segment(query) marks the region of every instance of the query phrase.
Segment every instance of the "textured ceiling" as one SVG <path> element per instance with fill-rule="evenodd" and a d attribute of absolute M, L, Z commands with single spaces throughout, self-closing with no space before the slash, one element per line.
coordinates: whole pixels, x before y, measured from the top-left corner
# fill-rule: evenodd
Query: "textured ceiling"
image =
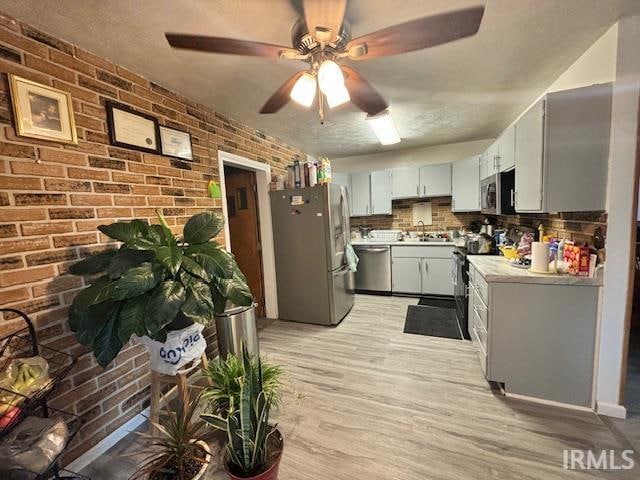
<path fill-rule="evenodd" d="M 488 0 L 481 28 L 476 36 L 432 49 L 352 64 L 372 82 L 388 101 L 403 141 L 392 147 L 381 147 L 363 120 L 364 114 L 349 104 L 329 114 L 325 125 L 320 125 L 316 115 L 291 103 L 275 115 L 258 115 L 258 110 L 274 90 L 289 76 L 306 65 L 301 62 L 221 55 L 172 50 L 162 35 L 167 31 L 227 36 L 290 46 L 290 30 L 300 11 L 299 0 L 0 0 L 0 9 L 26 22 L 142 74 L 152 80 L 315 155 L 344 156 L 400 148 L 407 148 L 482 139 L 495 136 L 563 71 L 621 16 L 640 13 L 640 0 Z M 388 26 L 423 16 L 482 3 L 478 0 L 349 0 L 346 17 L 351 23 L 354 37 Z"/>

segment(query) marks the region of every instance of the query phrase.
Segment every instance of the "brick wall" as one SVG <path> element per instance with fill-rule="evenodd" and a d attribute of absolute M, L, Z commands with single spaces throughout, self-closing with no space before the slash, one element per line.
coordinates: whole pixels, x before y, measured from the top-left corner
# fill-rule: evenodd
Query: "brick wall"
<path fill-rule="evenodd" d="M 23 309 L 35 320 L 41 341 L 79 356 L 78 364 L 64 384 L 54 405 L 82 415 L 87 422 L 80 434 L 80 441 L 67 459 L 74 459 L 139 412 L 148 402 L 149 369 L 144 347 L 131 344 L 125 347 L 115 362 L 103 371 L 69 331 L 67 324 L 67 310 L 75 294 L 83 285 L 83 280 L 66 273 L 69 265 L 90 253 L 104 248 L 109 239 L 96 230 L 97 225 L 134 218 L 153 220 L 156 207 L 162 209 L 174 231 L 180 231 L 188 216 L 206 209 L 220 210 L 220 204 L 207 197 L 206 187 L 208 180 L 217 178 L 217 149 L 233 152 L 255 160 L 271 164 L 275 172 L 279 172 L 303 152 L 173 92 L 109 61 L 6 16 L 0 16 L 0 305 Z M 79 140 L 76 146 L 18 138 L 13 127 L 7 72 L 71 92 Z M 110 98 L 157 117 L 161 124 L 190 132 L 193 140 L 194 161 L 190 162 L 109 146 L 104 102 Z M 6 315 L 0 322 L 0 334 L 18 326 L 16 319 Z"/>
<path fill-rule="evenodd" d="M 405 200 L 396 200 L 392 201 L 392 215 L 379 215 L 363 217 L 352 217 L 350 224 L 352 230 L 356 230 L 358 226 L 369 226 L 375 229 L 399 229 L 412 231 L 416 228 L 412 223 L 412 204 L 425 201 L 416 199 L 407 199 Z M 479 213 L 453 213 L 451 210 L 451 197 L 437 197 L 430 199 L 432 210 L 432 216 L 433 224 L 425 227 L 426 231 L 442 231 L 452 229 L 468 228 L 470 222 L 474 220 L 480 220 L 484 217 Z"/>

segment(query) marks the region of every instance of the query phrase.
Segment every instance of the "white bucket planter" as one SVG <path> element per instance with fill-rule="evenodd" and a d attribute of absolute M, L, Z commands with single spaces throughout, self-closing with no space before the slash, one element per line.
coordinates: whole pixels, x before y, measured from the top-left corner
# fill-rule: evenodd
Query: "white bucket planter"
<path fill-rule="evenodd" d="M 197 444 L 203 447 L 203 449 L 207 452 L 205 458 L 205 462 L 199 471 L 191 480 L 199 480 L 203 478 L 210 463 L 211 457 L 211 453 L 210 446 L 206 443 L 202 441 L 198 441 Z"/>

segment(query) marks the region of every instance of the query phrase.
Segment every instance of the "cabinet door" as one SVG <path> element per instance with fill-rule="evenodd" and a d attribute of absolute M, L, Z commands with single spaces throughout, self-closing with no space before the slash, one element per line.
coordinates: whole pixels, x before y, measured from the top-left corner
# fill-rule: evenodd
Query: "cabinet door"
<path fill-rule="evenodd" d="M 499 156 L 499 140 L 497 140 L 492 144 L 491 144 L 486 153 L 487 153 L 485 175 L 483 178 L 486 178 L 496 174 L 499 170 L 498 166 Z"/>
<path fill-rule="evenodd" d="M 370 213 L 376 215 L 391 215 L 392 211 L 391 192 L 391 174 L 390 170 L 371 172 L 371 206 Z"/>
<path fill-rule="evenodd" d="M 483 180 L 489 176 L 488 171 L 488 161 L 489 151 L 487 150 L 480 155 L 479 164 L 479 180 Z"/>
<path fill-rule="evenodd" d="M 352 200 L 351 205 L 351 216 L 363 216 L 371 214 L 370 201 L 370 175 L 367 171 L 363 173 L 351 173 L 351 186 L 352 190 L 351 195 Z"/>
<path fill-rule="evenodd" d="M 480 177 L 479 173 L 480 156 L 474 156 L 453 163 L 452 168 L 452 211 L 456 212 L 475 211 L 480 211 Z"/>
<path fill-rule="evenodd" d="M 516 164 L 515 183 L 515 209 L 519 212 L 538 212 L 542 210 L 543 190 L 543 173 L 544 101 L 542 100 L 537 103 L 517 121 L 515 135 L 515 160 Z"/>
<path fill-rule="evenodd" d="M 419 167 L 405 167 L 403 168 L 396 168 L 391 171 L 392 186 L 391 193 L 392 194 L 391 198 L 394 199 L 415 198 L 419 196 Z"/>
<path fill-rule="evenodd" d="M 498 141 L 498 150 L 499 159 L 498 164 L 500 173 L 501 172 L 507 171 L 515 166 L 515 125 L 512 125 L 502 133 Z"/>
<path fill-rule="evenodd" d="M 451 195 L 451 164 L 445 163 L 420 167 L 420 197 L 447 196 Z"/>
<path fill-rule="evenodd" d="M 422 293 L 436 295 L 454 295 L 454 289 L 451 272 L 452 266 L 452 259 L 448 258 L 426 258 L 422 260 Z"/>
<path fill-rule="evenodd" d="M 393 258 L 392 263 L 392 292 L 419 294 L 422 292 L 422 259 L 418 258 Z"/>

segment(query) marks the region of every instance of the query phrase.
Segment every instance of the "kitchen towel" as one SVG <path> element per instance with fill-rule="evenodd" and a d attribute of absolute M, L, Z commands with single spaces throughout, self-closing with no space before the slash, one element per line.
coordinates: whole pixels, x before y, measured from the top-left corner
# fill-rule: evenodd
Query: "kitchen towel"
<path fill-rule="evenodd" d="M 539 242 L 532 242 L 532 249 L 531 270 L 541 272 L 548 272 L 549 266 L 549 261 L 550 247 L 549 243 Z"/>

